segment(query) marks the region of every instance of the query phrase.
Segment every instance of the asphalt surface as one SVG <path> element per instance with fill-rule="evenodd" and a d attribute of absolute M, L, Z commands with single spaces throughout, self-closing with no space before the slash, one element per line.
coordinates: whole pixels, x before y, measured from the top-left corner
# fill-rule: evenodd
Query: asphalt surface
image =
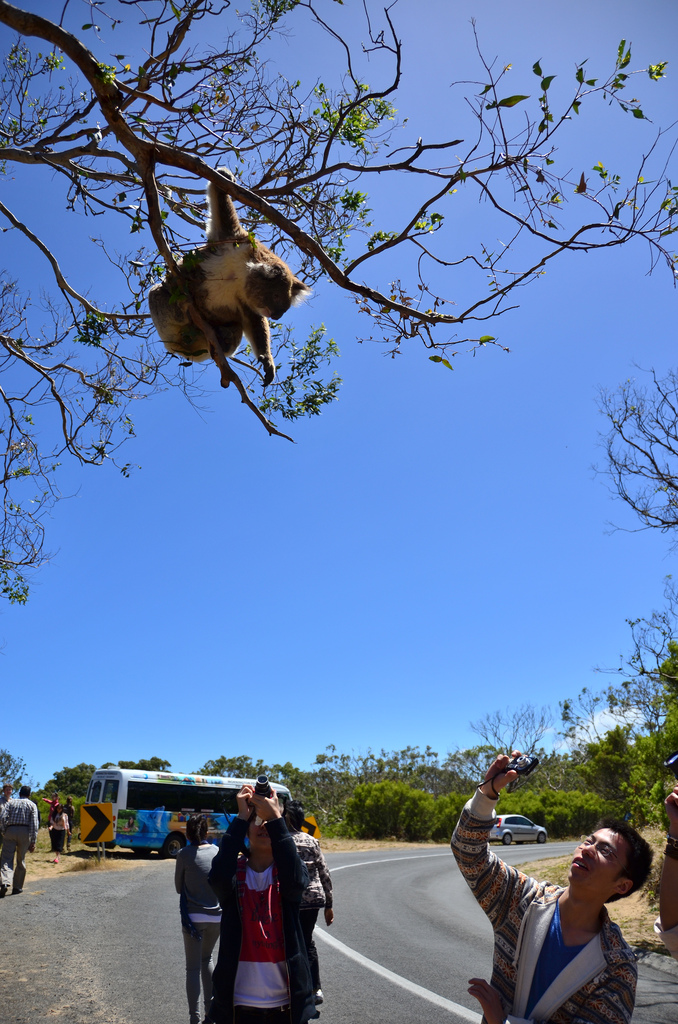
<path fill-rule="evenodd" d="M 173 862 L 151 859 L 136 870 L 74 873 L 32 883 L 29 874 L 24 894 L 0 901 L 0 1021 L 4 1024 L 30 1024 L 49 1019 L 62 1024 L 187 1024 L 184 987 L 184 959 L 177 900 L 173 885 Z M 335 924 L 317 937 L 325 999 L 319 1024 L 444 1024 L 479 1021 L 478 1004 L 467 995 L 467 979 L 473 976 L 490 977 L 492 931 L 459 874 L 449 849 L 328 854 L 335 891 Z M 676 1024 L 678 1000 L 678 963 L 654 956 L 642 961 L 634 1024 Z M 502 848 L 502 856 L 511 863 L 571 852 L 574 844 L 549 844 L 547 848 L 534 846 Z"/>

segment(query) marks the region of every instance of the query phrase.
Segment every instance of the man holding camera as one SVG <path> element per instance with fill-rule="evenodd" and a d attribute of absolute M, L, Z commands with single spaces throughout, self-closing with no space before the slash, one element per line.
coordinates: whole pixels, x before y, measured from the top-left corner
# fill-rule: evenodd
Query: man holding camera
<path fill-rule="evenodd" d="M 496 933 L 491 984 L 480 978 L 471 978 L 469 991 L 482 1005 L 485 1024 L 524 1024 L 528 1021 L 561 1024 L 629 1024 L 634 1007 L 637 972 L 634 954 L 607 913 L 604 904 L 630 894 L 645 883 L 653 855 L 647 843 L 628 824 L 606 819 L 576 849 L 565 888 L 532 879 L 500 860 L 489 848 L 488 836 L 495 817 L 495 804 L 503 788 L 519 776 L 517 771 L 508 769 L 510 758 L 501 754 L 492 764 L 473 798 L 466 804 L 452 838 L 452 849 L 460 869 Z"/>
<path fill-rule="evenodd" d="M 655 924 L 655 931 L 659 934 L 670 953 L 678 960 L 678 782 L 666 799 L 665 805 L 669 821 L 669 829 L 660 886 L 660 915 Z"/>
<path fill-rule="evenodd" d="M 318 1016 L 312 990 L 311 976 L 299 916 L 301 897 L 308 884 L 308 874 L 285 823 L 276 795 L 265 779 L 268 796 L 246 783 L 237 795 L 239 815 L 231 821 L 212 864 L 209 881 L 222 907 L 219 957 L 212 978 L 214 995 L 204 1024 L 305 1024 L 311 1018 Z"/>

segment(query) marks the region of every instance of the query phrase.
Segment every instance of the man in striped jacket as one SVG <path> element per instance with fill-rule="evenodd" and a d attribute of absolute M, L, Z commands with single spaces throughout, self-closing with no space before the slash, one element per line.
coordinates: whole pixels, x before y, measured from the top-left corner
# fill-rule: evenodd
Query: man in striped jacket
<path fill-rule="evenodd" d="M 623 938 L 619 927 L 611 922 L 604 904 L 628 895 L 645 883 L 653 855 L 647 843 L 627 823 L 603 820 L 575 852 L 565 888 L 530 878 L 502 861 L 489 849 L 488 836 L 495 817 L 495 805 L 501 790 L 518 776 L 507 768 L 510 758 L 503 754 L 495 760 L 473 798 L 466 804 L 452 838 L 452 849 L 462 874 L 493 926 L 495 941 L 491 984 L 480 978 L 471 978 L 469 992 L 481 1003 L 485 1024 L 628 1024 L 634 1008 L 637 971 L 634 953 Z"/>

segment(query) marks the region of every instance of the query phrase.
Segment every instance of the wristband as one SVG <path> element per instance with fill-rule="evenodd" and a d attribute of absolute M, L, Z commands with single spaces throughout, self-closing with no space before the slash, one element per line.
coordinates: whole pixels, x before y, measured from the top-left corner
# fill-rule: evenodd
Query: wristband
<path fill-rule="evenodd" d="M 666 838 L 667 846 L 669 846 L 676 850 L 678 854 L 678 838 L 673 837 L 668 833 Z"/>
<path fill-rule="evenodd" d="M 497 794 L 495 788 L 490 780 L 489 780 L 492 787 L 493 791 L 496 794 L 493 798 L 482 792 L 480 784 L 477 788 L 477 791 L 480 792 L 483 796 L 492 801 L 495 801 L 499 799 L 499 794 Z"/>
<path fill-rule="evenodd" d="M 678 861 L 678 848 L 667 844 L 667 845 L 664 851 L 665 856 Z"/>

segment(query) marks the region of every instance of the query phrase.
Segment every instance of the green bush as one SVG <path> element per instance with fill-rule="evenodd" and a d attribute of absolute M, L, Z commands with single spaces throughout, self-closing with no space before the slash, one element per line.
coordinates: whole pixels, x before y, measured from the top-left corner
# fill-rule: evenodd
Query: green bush
<path fill-rule="evenodd" d="M 453 793 L 438 797 L 435 803 L 432 838 L 437 841 L 449 841 L 464 806 L 468 799 L 465 794 Z"/>
<path fill-rule="evenodd" d="M 431 838 L 434 823 L 435 801 L 432 795 L 412 788 L 403 782 L 386 781 L 382 782 L 357 785 L 352 797 L 347 801 L 346 820 L 347 831 L 354 837 L 375 839 L 392 837 L 412 841 L 423 841 Z"/>
<path fill-rule="evenodd" d="M 508 794 L 502 793 L 496 814 L 520 813 L 546 828 L 550 838 L 560 839 L 588 834 L 600 818 L 606 815 L 622 816 L 618 805 L 590 792 L 572 791 L 556 791 L 548 790 L 537 793 L 526 790 Z"/>

